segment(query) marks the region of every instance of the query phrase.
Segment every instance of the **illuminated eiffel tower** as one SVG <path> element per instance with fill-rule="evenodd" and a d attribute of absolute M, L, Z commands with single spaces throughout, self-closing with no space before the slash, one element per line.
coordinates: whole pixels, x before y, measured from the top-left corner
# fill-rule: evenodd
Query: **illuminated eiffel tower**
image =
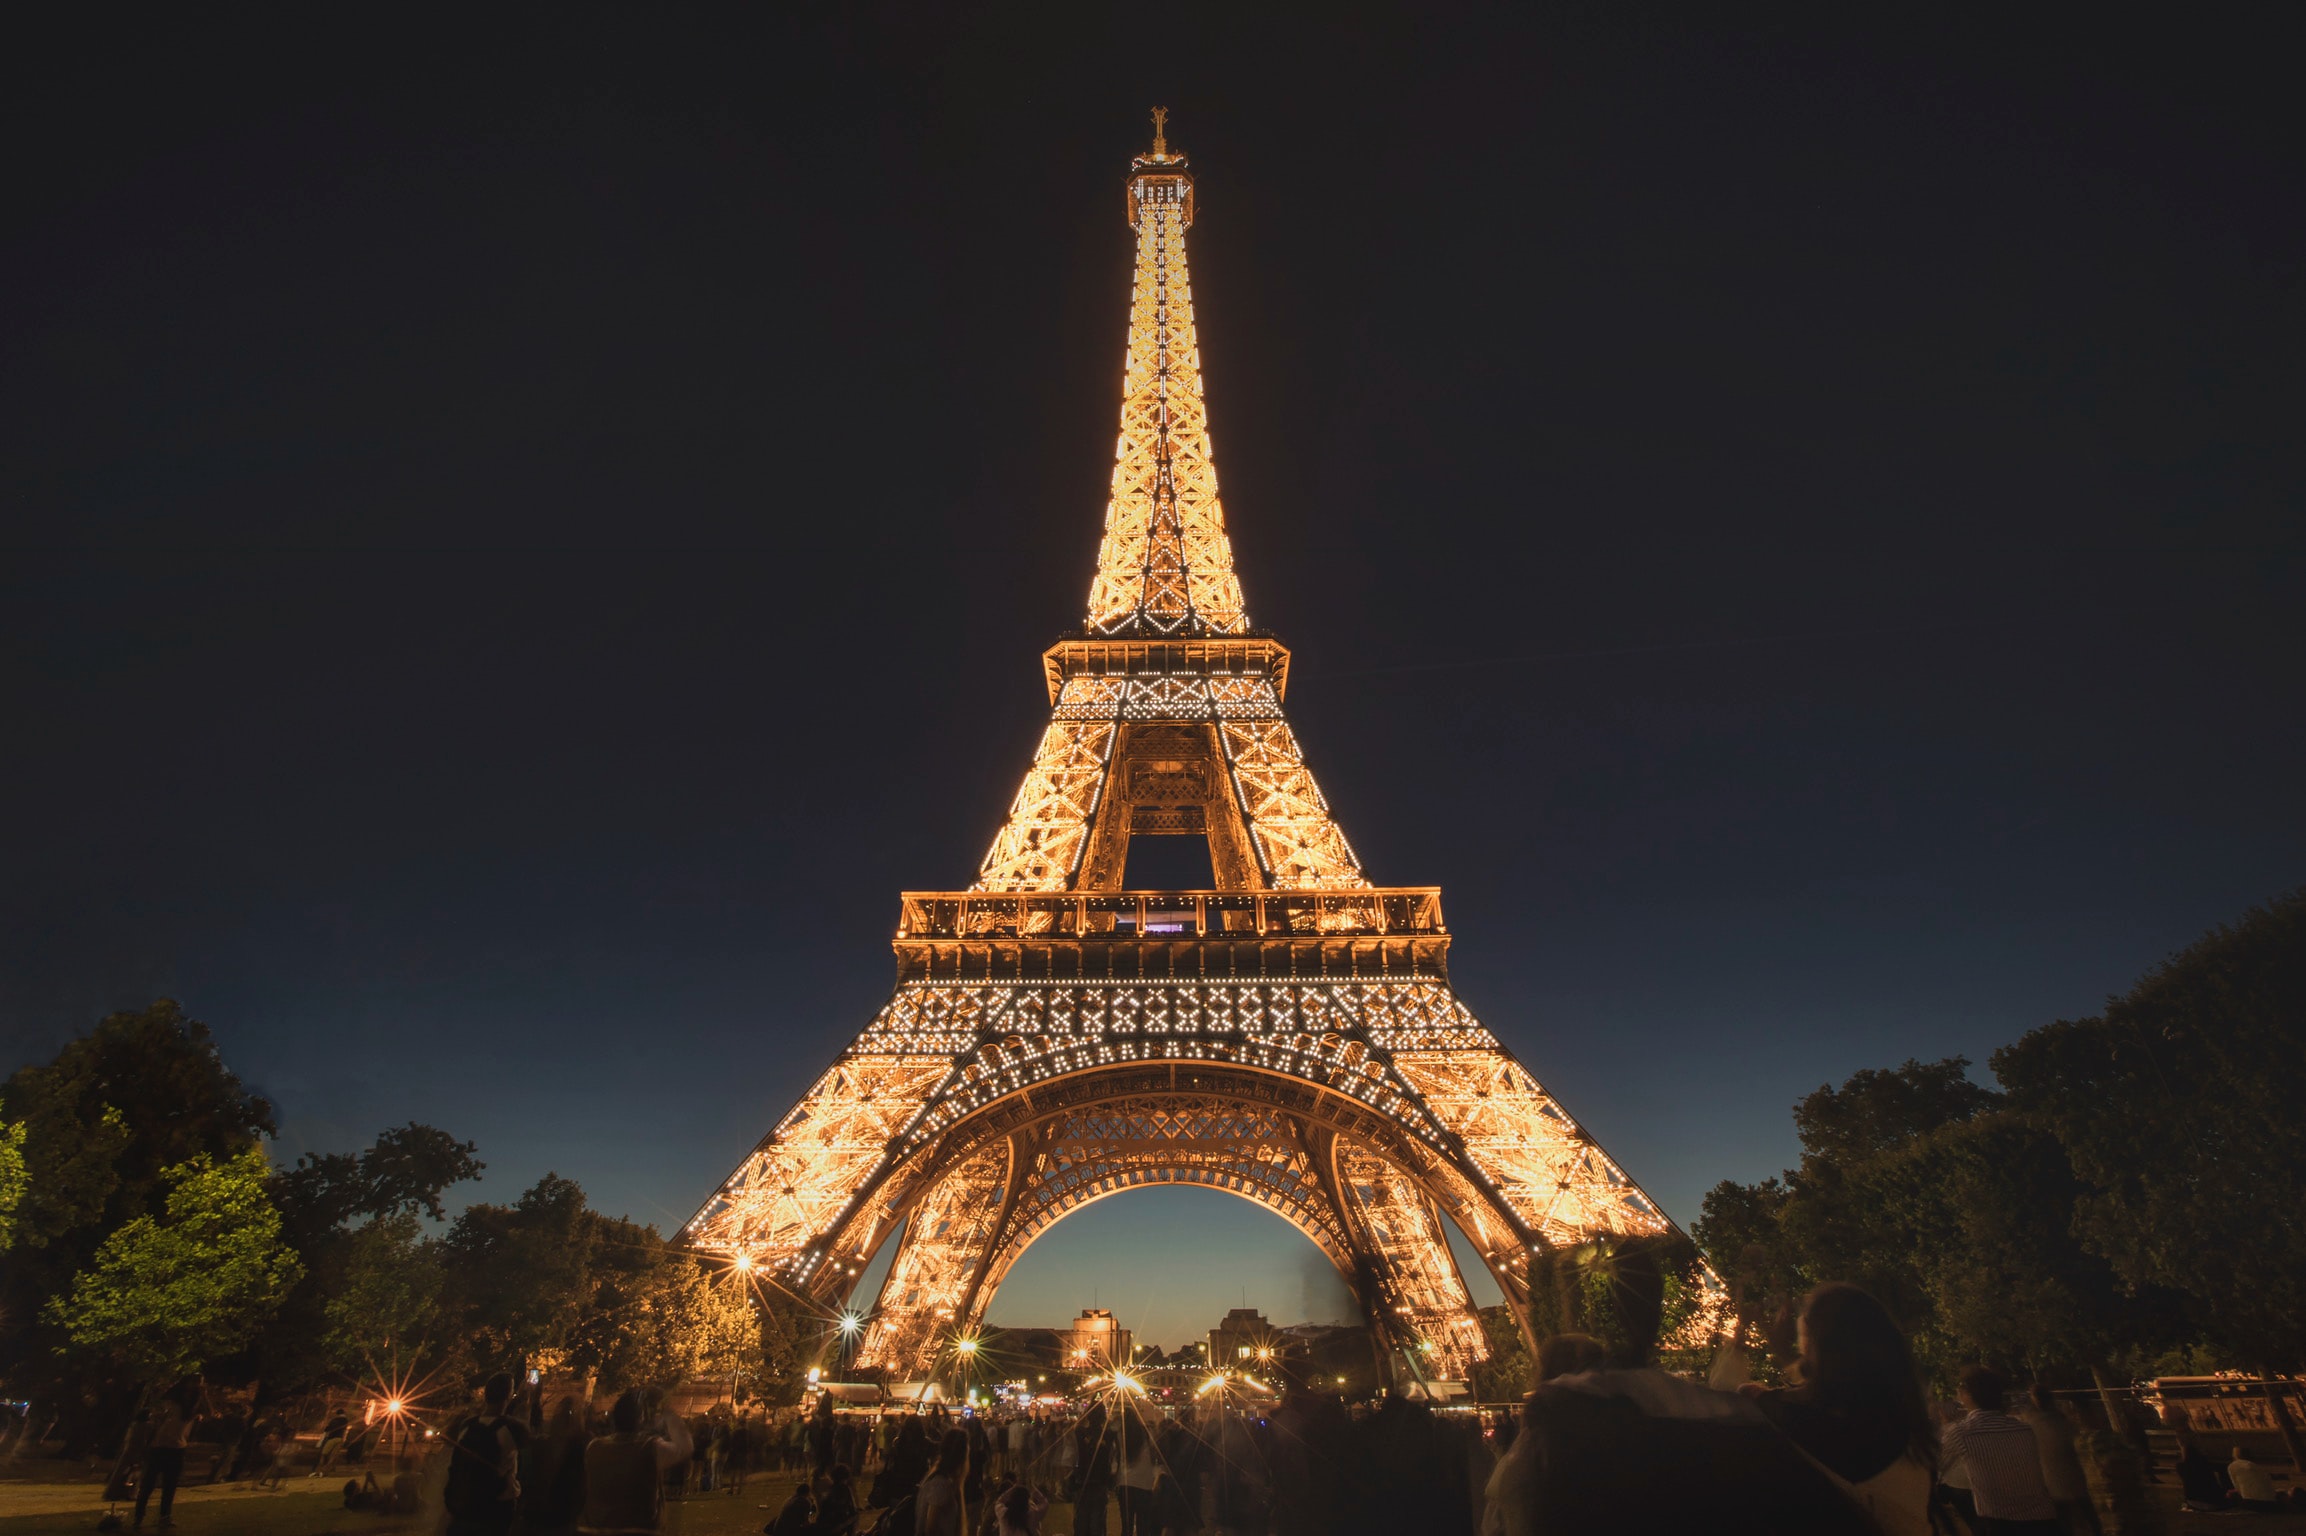
<path fill-rule="evenodd" d="M 1527 1326 L 1530 1257 L 1551 1245 L 1668 1229 L 1666 1218 L 1451 991 L 1438 888 L 1373 886 L 1320 793 L 1283 711 L 1290 652 L 1250 624 L 1232 562 L 1206 424 L 1184 238 L 1194 219 L 1193 182 L 1157 111 L 1152 151 L 1133 160 L 1126 201 L 1137 244 L 1117 459 L 1085 625 L 1043 654 L 1053 718 L 970 890 L 904 893 L 896 938 L 898 985 L 881 1012 L 691 1221 L 689 1239 L 830 1303 L 847 1294 L 884 1244 L 898 1245 L 857 1353 L 857 1364 L 920 1379 L 972 1328 L 1012 1265 L 1055 1221 L 1087 1202 L 1153 1185 L 1202 1186 L 1257 1201 L 1295 1224 L 1332 1259 L 1369 1319 L 1394 1379 L 1460 1379 L 1489 1346 L 1443 1227 L 1456 1224 Z M 1127 887 L 1131 850 L 1168 837 L 1205 839 L 1211 876 L 1202 890 Z"/>

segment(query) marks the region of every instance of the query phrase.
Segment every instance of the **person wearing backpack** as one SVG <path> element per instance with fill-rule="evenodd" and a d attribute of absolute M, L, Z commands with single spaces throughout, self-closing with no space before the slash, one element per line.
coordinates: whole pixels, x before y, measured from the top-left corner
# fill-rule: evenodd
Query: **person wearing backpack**
<path fill-rule="evenodd" d="M 511 1530 L 520 1497 L 519 1460 L 527 1439 L 526 1429 L 505 1412 L 514 1386 L 510 1374 L 498 1371 L 483 1386 L 483 1409 L 462 1422 L 450 1436 L 450 1462 L 443 1498 L 449 1517 L 448 1536 L 503 1536 Z"/>

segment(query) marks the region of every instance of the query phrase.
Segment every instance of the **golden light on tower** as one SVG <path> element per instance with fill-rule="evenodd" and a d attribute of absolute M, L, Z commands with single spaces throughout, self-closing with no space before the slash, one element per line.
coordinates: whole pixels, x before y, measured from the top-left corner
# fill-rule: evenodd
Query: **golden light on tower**
<path fill-rule="evenodd" d="M 1489 1345 L 1445 1231 L 1461 1230 L 1527 1330 L 1531 1255 L 1601 1235 L 1666 1232 L 1666 1217 L 1454 995 L 1438 889 L 1373 885 L 1316 783 L 1284 711 L 1290 652 L 1252 625 L 1235 571 L 1211 443 L 1186 246 L 1196 213 L 1193 174 L 1160 115 L 1125 184 L 1135 248 L 1116 446 L 1099 553 L 1081 628 L 1042 655 L 1050 720 L 970 889 L 904 892 L 894 940 L 898 982 L 886 1005 L 688 1225 L 694 1247 L 748 1257 L 789 1290 L 835 1305 L 871 1254 L 895 1244 L 855 1357 L 900 1379 L 920 1379 L 972 1329 L 1018 1256 L 1071 1209 L 1151 1183 L 1215 1188 L 1276 1211 L 1331 1258 L 1385 1344 L 1389 1373 L 1461 1378 Z M 1134 839 L 1204 837 L 1215 883 L 1205 890 L 1123 889 Z"/>

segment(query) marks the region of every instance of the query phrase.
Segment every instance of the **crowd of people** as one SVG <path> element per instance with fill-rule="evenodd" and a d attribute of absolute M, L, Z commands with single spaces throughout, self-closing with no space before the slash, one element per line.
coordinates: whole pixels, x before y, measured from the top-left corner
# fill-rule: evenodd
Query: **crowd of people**
<path fill-rule="evenodd" d="M 2101 1484 L 2124 1458 L 2133 1484 L 2157 1472 L 2143 1426 L 2110 1403 L 2088 1424 L 2075 1399 L 2039 1383 L 2022 1392 L 1982 1365 L 1962 1372 L 1955 1401 L 1930 1403 L 1905 1339 L 1882 1304 L 1854 1285 L 1823 1285 L 1808 1297 L 1798 1321 L 1798 1360 L 1775 1387 L 1750 1380 L 1741 1348 L 1723 1346 L 1704 1381 L 1661 1370 L 1654 1355 L 1661 1286 L 1635 1262 L 1616 1270 L 1613 1343 L 1570 1332 L 1547 1339 L 1536 1360 L 1538 1385 L 1517 1411 L 1441 1412 L 1396 1396 L 1358 1409 L 1313 1391 L 1253 1402 L 1221 1391 L 1174 1409 L 1116 1390 L 1078 1409 L 1036 1404 L 955 1413 L 942 1403 L 846 1414 L 825 1394 L 809 1409 L 754 1414 L 721 1406 L 687 1419 L 632 1391 L 599 1416 L 577 1400 L 516 1399 L 509 1374 L 488 1381 L 479 1410 L 446 1427 L 422 1472 L 363 1472 L 376 1429 L 335 1413 L 323 1428 L 311 1477 L 351 1471 L 347 1502 L 389 1509 L 445 1508 L 448 1536 L 643 1536 L 661 1530 L 667 1500 L 744 1490 L 749 1476 L 781 1472 L 769 1536 L 1038 1536 L 1050 1508 L 1067 1504 L 1073 1536 L 1370 1536 L 1459 1531 L 1491 1536 L 1706 1530 L 1900 1536 L 2098 1536 L 2100 1503 L 2085 1472 L 2084 1435 Z M 2238 1444 L 2222 1467 L 2184 1421 L 2171 1421 L 2172 1471 L 2191 1509 L 2306 1510 L 2306 1486 L 2287 1490 Z M 121 1465 L 138 1468 L 136 1520 L 156 1489 L 166 1527 L 200 1400 L 180 1387 L 139 1419 Z M 273 1481 L 288 1475 L 282 1422 L 244 1425 L 234 1472 Z"/>

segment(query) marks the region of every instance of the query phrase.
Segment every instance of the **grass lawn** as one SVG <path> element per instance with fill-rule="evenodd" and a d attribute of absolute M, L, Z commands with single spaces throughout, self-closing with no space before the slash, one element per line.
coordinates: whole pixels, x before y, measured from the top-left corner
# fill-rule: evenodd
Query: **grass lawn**
<path fill-rule="evenodd" d="M 292 1481 L 286 1490 L 259 1493 L 244 1485 L 181 1487 L 175 1507 L 176 1531 L 183 1536 L 314 1536 L 334 1532 L 397 1536 L 419 1529 L 412 1523 L 343 1508 L 341 1479 L 325 1483 Z M 93 1479 L 68 1483 L 10 1480 L 0 1483 L 0 1536 L 43 1536 L 91 1532 L 108 1506 L 99 1497 L 102 1485 Z M 152 1531 L 158 1519 L 156 1507 L 148 1511 L 145 1530 Z M 124 1523 L 133 1506 L 122 1505 Z"/>

